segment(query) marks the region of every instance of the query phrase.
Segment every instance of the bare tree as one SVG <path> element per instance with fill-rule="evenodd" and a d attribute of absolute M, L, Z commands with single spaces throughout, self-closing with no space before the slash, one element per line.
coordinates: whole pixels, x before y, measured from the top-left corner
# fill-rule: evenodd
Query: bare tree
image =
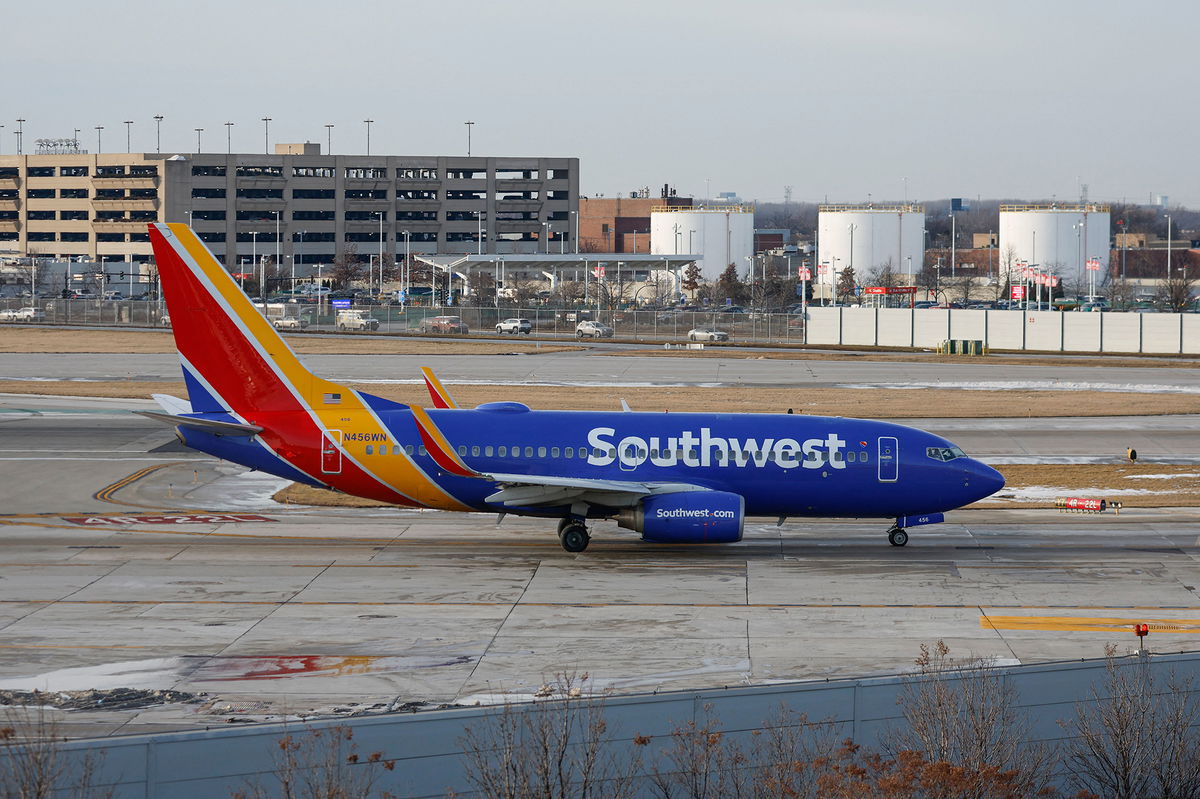
<path fill-rule="evenodd" d="M 1194 695 L 1196 688 L 1192 681 L 1171 675 L 1164 684 L 1156 680 L 1150 662 L 1144 657 L 1118 658 L 1114 646 L 1107 647 L 1104 679 L 1091 687 L 1090 699 L 1077 705 L 1075 719 L 1060 722 L 1072 739 L 1066 744 L 1066 761 L 1072 784 L 1085 793 L 1115 799 L 1138 799 L 1145 796 L 1160 799 L 1190 799 L 1200 796 L 1200 741 L 1193 727 L 1198 719 L 1198 709 Z"/>
<path fill-rule="evenodd" d="M 711 715 L 711 705 L 706 705 L 699 721 L 693 719 L 675 727 L 671 734 L 671 743 L 662 753 L 660 762 L 654 765 L 650 778 L 652 794 L 660 799 L 732 799 L 752 795 L 747 755 L 720 730 L 720 720 Z"/>
<path fill-rule="evenodd" d="M 385 759 L 380 751 L 363 756 L 357 751 L 352 729 L 344 726 L 328 728 L 309 728 L 294 734 L 287 734 L 279 739 L 273 757 L 272 775 L 277 785 L 269 789 L 258 781 L 232 794 L 233 799 L 366 799 L 373 796 L 390 799 L 395 795 L 385 791 L 375 792 L 375 785 L 384 771 L 394 771 L 395 760 Z"/>
<path fill-rule="evenodd" d="M 1105 296 L 1113 310 L 1126 310 L 1133 305 L 1136 295 L 1136 288 L 1129 280 L 1113 277 L 1105 289 Z"/>
<path fill-rule="evenodd" d="M 1172 312 L 1181 313 L 1189 309 L 1192 305 L 1195 285 L 1195 280 L 1188 272 L 1187 267 L 1175 269 L 1160 286 L 1156 298 L 1159 305 L 1164 309 Z"/>
<path fill-rule="evenodd" d="M 327 274 L 335 287 L 343 289 L 348 287 L 353 283 L 363 279 L 366 272 L 366 267 L 359 259 L 356 244 L 351 243 L 346 245 L 345 249 L 335 257 L 333 265 Z"/>
<path fill-rule="evenodd" d="M 919 672 L 904 684 L 898 700 L 906 725 L 893 734 L 895 751 L 914 751 L 930 762 L 947 764 L 964 769 L 963 799 L 987 796 L 988 774 L 1020 774 L 1017 784 L 1023 796 L 1032 796 L 1049 784 L 1055 762 L 1048 748 L 1029 741 L 1029 724 L 1016 710 L 1017 693 L 1007 677 L 983 660 L 960 661 L 951 658 L 949 648 L 940 640 L 931 646 L 923 644 L 915 661 Z M 972 775 L 979 779 L 972 784 Z"/>
<path fill-rule="evenodd" d="M 467 287 L 470 297 L 470 304 L 478 306 L 495 304 L 497 288 L 493 275 L 487 272 L 478 270 L 472 270 L 468 272 Z"/>
<path fill-rule="evenodd" d="M 854 296 L 857 285 L 857 278 L 853 267 L 847 267 L 839 273 L 836 286 L 836 293 L 839 300 L 843 302 Z"/>
<path fill-rule="evenodd" d="M 478 727 L 468 728 L 463 743 L 467 780 L 481 795 L 493 799 L 626 799 L 634 795 L 632 776 L 640 768 L 637 756 L 617 757 L 614 737 L 606 722 L 603 697 L 588 696 L 589 677 L 585 675 L 560 674 L 547 686 L 548 698 L 529 707 L 507 704 L 489 714 Z"/>
<path fill-rule="evenodd" d="M 33 706 L 6 708 L 4 724 L 0 728 L 0 799 L 47 799 L 51 797 L 98 799 L 112 796 L 112 789 L 101 789 L 95 785 L 97 773 L 104 760 L 103 755 L 87 754 L 76 756 L 64 751 L 61 744 L 66 740 L 46 704 L 39 702 L 39 692 L 34 691 Z"/>
<path fill-rule="evenodd" d="M 889 257 L 887 261 L 871 270 L 868 274 L 867 279 L 871 286 L 892 287 L 900 285 L 895 271 L 893 267 L 892 261 Z"/>

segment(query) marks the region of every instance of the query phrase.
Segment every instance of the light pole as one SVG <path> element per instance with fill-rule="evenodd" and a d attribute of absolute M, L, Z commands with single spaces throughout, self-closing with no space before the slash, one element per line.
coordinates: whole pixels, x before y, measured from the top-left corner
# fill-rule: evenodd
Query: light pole
<path fill-rule="evenodd" d="M 550 226 L 550 221 L 545 221 L 541 223 L 545 233 L 545 240 L 546 238 L 544 250 L 547 255 L 549 252 Z"/>
<path fill-rule="evenodd" d="M 1167 222 L 1167 256 L 1166 277 L 1169 283 L 1171 271 L 1172 251 L 1172 222 L 1170 214 L 1165 214 Z M 1164 286 L 1164 290 L 1166 290 L 1166 286 Z"/>
<path fill-rule="evenodd" d="M 849 263 L 848 267 L 853 275 L 854 267 L 854 234 L 857 227 L 856 223 L 850 223 L 848 227 L 850 247 L 849 254 Z M 834 279 L 834 292 L 836 298 L 837 284 L 837 276 L 835 272 Z"/>
<path fill-rule="evenodd" d="M 294 293 L 296 285 L 296 257 L 303 258 L 303 248 L 304 238 L 306 231 L 302 230 L 298 232 L 300 242 L 300 246 L 293 255 L 292 264 L 292 280 L 291 289 Z"/>
<path fill-rule="evenodd" d="M 382 294 L 383 272 L 384 242 L 384 231 L 385 211 L 376 211 L 374 212 L 379 218 L 379 275 L 378 294 Z"/>
<path fill-rule="evenodd" d="M 327 155 L 332 155 L 332 150 L 331 141 L 332 129 L 336 126 L 333 124 L 325 124 L 327 131 Z"/>
<path fill-rule="evenodd" d="M 257 257 L 257 231 L 251 231 L 252 241 L 252 268 L 259 268 Z M 261 269 L 260 270 L 260 282 L 259 288 L 260 300 L 263 296 L 263 281 L 262 274 L 266 271 Z"/>
<path fill-rule="evenodd" d="M 74 130 L 73 147 L 77 153 L 79 149 L 79 136 L 80 129 L 75 128 Z M 0 124 L 0 129 L 4 128 Z"/>
<path fill-rule="evenodd" d="M 467 127 L 467 156 L 470 157 L 471 155 L 471 138 L 472 128 L 475 123 L 472 121 L 467 121 L 463 124 Z"/>
<path fill-rule="evenodd" d="M 201 134 L 204 129 L 202 128 L 194 128 L 197 135 L 197 145 L 196 152 L 199 153 L 201 152 Z"/>
<path fill-rule="evenodd" d="M 23 153 L 23 124 L 26 119 L 24 118 L 18 118 L 15 120 L 18 124 L 18 129 L 16 133 L 17 137 L 17 154 L 19 155 Z"/>
<path fill-rule="evenodd" d="M 165 116 L 158 114 L 153 117 L 156 123 L 156 152 L 161 152 L 161 123 Z"/>
<path fill-rule="evenodd" d="M 227 154 L 231 154 L 232 151 L 231 146 L 231 130 L 235 123 L 230 120 L 223 124 L 227 127 Z"/>
<path fill-rule="evenodd" d="M 952 223 L 951 244 L 951 277 L 954 279 L 956 272 L 956 217 L 952 212 L 950 215 Z"/>
<path fill-rule="evenodd" d="M 408 296 L 411 288 L 410 284 L 411 280 L 410 267 L 410 245 L 411 237 L 408 229 L 401 232 L 405 239 L 405 262 L 403 284 L 405 295 L 404 305 L 408 303 Z"/>
<path fill-rule="evenodd" d="M 122 123 L 125 124 L 127 129 L 127 154 L 131 152 L 131 127 L 134 121 L 130 120 L 126 120 Z"/>
<path fill-rule="evenodd" d="M 370 119 L 365 119 L 364 122 L 366 125 L 366 155 L 370 156 L 370 127 L 374 120 Z"/>
<path fill-rule="evenodd" d="M 98 125 L 94 127 L 97 132 L 97 153 L 102 152 L 102 131 L 105 127 L 101 125 Z M 18 134 L 18 155 L 20 152 L 20 134 Z"/>
<path fill-rule="evenodd" d="M 1084 258 L 1081 242 L 1081 235 L 1083 226 L 1082 222 L 1073 224 L 1073 229 L 1075 230 L 1077 239 L 1077 249 L 1076 290 L 1078 291 L 1081 286 L 1081 279 L 1085 267 Z M 1038 298 L 1038 309 L 1041 310 L 1040 297 L 1040 285 L 1039 283 Z"/>
<path fill-rule="evenodd" d="M 577 256 L 579 253 L 579 215 L 577 209 L 570 212 L 574 217 L 575 224 L 574 227 L 575 231 L 574 240 L 574 251 Z"/>
<path fill-rule="evenodd" d="M 276 220 L 276 225 L 275 238 L 276 250 L 274 267 L 277 271 L 280 267 L 281 251 L 281 210 L 275 210 Z"/>
<path fill-rule="evenodd" d="M 264 117 L 260 120 L 264 122 L 264 152 L 269 154 L 270 150 L 269 141 L 269 124 L 273 119 L 268 117 Z"/>
<path fill-rule="evenodd" d="M 688 254 L 695 254 L 693 248 L 693 235 L 696 231 L 693 229 L 688 230 L 689 236 Z"/>

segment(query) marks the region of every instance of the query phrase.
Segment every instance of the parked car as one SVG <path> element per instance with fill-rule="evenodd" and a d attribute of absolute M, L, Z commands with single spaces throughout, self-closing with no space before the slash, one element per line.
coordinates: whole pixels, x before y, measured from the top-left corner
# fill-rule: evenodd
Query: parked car
<path fill-rule="evenodd" d="M 724 314 L 742 314 L 747 313 L 746 309 L 743 306 L 731 305 L 722 307 L 717 310 L 717 313 Z"/>
<path fill-rule="evenodd" d="M 423 319 L 421 325 L 421 331 L 429 333 L 461 334 L 465 334 L 469 333 L 469 328 L 459 316 L 437 316 Z"/>
<path fill-rule="evenodd" d="M 520 334 L 531 335 L 533 325 L 529 319 L 523 318 L 508 318 L 496 324 L 496 332 L 503 334 L 505 333 L 515 335 Z"/>
<path fill-rule="evenodd" d="M 613 328 L 596 321 L 585 320 L 578 323 L 576 327 L 576 336 L 581 339 L 586 337 L 597 338 L 603 338 L 612 337 L 615 332 Z"/>
<path fill-rule="evenodd" d="M 32 307 L 23 307 L 18 309 L 10 309 L 0 311 L 0 321 L 19 322 L 36 322 L 45 321 L 46 317 L 45 312 L 40 309 Z"/>
<path fill-rule="evenodd" d="M 277 329 L 303 329 L 308 327 L 308 321 L 297 316 L 284 316 L 272 319 L 273 326 Z"/>
<path fill-rule="evenodd" d="M 336 315 L 336 326 L 338 330 L 377 330 L 379 326 L 379 321 L 363 311 L 354 309 L 339 310 Z"/>
<path fill-rule="evenodd" d="M 688 339 L 693 342 L 706 341 L 728 341 L 730 337 L 728 332 L 714 327 L 697 327 L 688 332 Z"/>
<path fill-rule="evenodd" d="M 561 321 L 568 322 L 576 322 L 591 319 L 591 312 L 587 310 L 582 310 L 576 311 L 572 310 L 572 311 L 559 312 L 558 317 Z"/>
<path fill-rule="evenodd" d="M 169 313 L 164 309 L 159 318 L 158 323 L 160 326 L 171 327 L 171 321 Z"/>
<path fill-rule="evenodd" d="M 70 299 L 87 300 L 93 300 L 97 298 L 97 296 L 94 292 L 86 291 L 75 291 L 71 293 Z"/>
<path fill-rule="evenodd" d="M 915 309 L 926 309 L 931 308 L 936 306 L 936 303 L 932 301 L 917 301 L 911 306 Z"/>

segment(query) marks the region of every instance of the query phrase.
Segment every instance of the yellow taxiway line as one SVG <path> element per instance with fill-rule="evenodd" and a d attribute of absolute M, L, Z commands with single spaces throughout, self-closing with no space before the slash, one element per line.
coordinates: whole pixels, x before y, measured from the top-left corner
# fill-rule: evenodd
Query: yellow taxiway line
<path fill-rule="evenodd" d="M 1147 624 L 1150 632 L 1184 634 L 1200 634 L 1200 619 L 1173 619 L 1061 616 L 994 616 L 986 615 L 980 617 L 980 626 L 985 629 L 1060 632 L 1132 632 L 1135 624 Z"/>

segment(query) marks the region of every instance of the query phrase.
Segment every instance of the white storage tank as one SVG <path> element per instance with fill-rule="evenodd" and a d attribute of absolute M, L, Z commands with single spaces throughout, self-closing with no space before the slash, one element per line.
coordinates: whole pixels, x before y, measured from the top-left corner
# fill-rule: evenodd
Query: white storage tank
<path fill-rule="evenodd" d="M 1110 205 L 1095 203 L 1076 204 L 1006 204 L 1000 206 L 998 232 L 1000 271 L 1002 280 L 1020 261 L 1063 278 L 1070 293 L 1085 293 L 1089 284 L 1086 262 L 1090 257 L 1100 261 L 1100 268 L 1095 274 L 1095 286 L 1100 286 L 1108 272 L 1110 249 Z"/>
<path fill-rule="evenodd" d="M 818 271 L 813 277 L 818 283 L 832 285 L 843 271 L 852 266 L 858 283 L 866 284 L 870 275 L 890 263 L 893 272 L 904 277 L 920 272 L 924 257 L 925 208 L 917 204 L 827 204 L 819 206 L 817 240 L 818 252 Z"/>
<path fill-rule="evenodd" d="M 705 281 L 715 281 L 731 262 L 743 279 L 748 272 L 754 244 L 754 208 L 748 205 L 722 204 L 709 206 L 687 207 L 659 207 L 651 210 L 651 252 L 658 255 L 695 254 L 701 256 L 697 261 Z"/>

